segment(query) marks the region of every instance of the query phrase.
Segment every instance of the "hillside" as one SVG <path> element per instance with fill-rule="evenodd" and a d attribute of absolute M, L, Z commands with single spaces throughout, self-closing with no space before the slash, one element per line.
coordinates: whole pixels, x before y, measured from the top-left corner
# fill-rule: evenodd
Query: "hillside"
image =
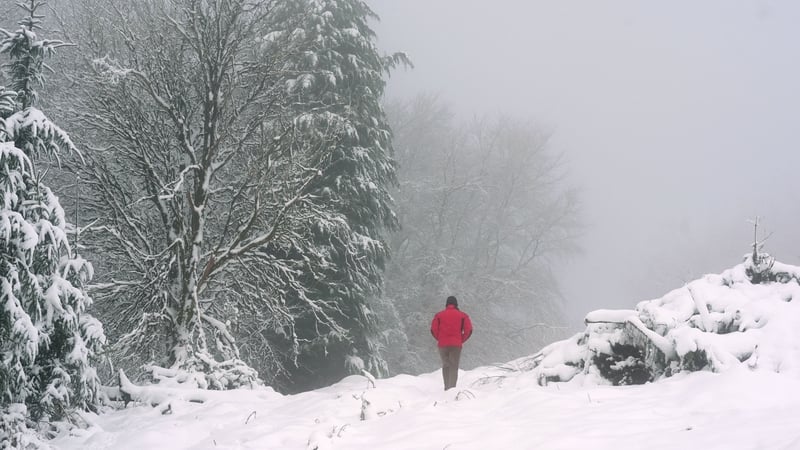
<path fill-rule="evenodd" d="M 718 275 L 707 275 L 658 299 L 641 302 L 634 309 L 621 311 L 600 310 L 587 315 L 587 331 L 551 345 L 534 355 L 501 365 L 460 372 L 459 387 L 443 393 L 439 371 L 418 376 L 405 375 L 373 381 L 363 376 L 351 376 L 332 386 L 287 397 L 270 390 L 208 391 L 186 390 L 166 401 L 161 395 L 157 406 L 134 406 L 98 416 L 85 416 L 89 427 L 51 442 L 56 448 L 75 449 L 171 448 L 176 449 L 459 449 L 544 448 L 551 449 L 800 448 L 800 432 L 795 423 L 800 406 L 800 352 L 797 344 L 800 327 L 799 268 L 778 263 L 759 266 L 750 260 Z"/>

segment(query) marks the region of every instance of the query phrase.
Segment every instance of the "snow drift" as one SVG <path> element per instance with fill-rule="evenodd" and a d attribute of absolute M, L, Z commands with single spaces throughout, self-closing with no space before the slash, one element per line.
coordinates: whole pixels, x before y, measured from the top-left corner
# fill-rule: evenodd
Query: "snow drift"
<path fill-rule="evenodd" d="M 800 327 L 800 268 L 775 262 L 767 254 L 745 256 L 744 262 L 720 274 L 709 274 L 657 299 L 641 302 L 632 310 L 597 310 L 586 315 L 586 331 L 548 346 L 534 356 L 517 361 L 523 369 L 532 370 L 541 384 L 556 381 L 568 381 L 580 375 L 586 381 L 618 385 L 639 384 L 685 371 L 707 370 L 721 372 L 740 366 L 800 376 L 800 345 L 797 338 Z"/>

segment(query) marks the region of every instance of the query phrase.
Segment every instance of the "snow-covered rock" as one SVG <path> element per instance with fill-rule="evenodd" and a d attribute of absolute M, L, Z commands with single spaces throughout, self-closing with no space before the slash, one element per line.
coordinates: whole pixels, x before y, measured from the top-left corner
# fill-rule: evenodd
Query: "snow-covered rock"
<path fill-rule="evenodd" d="M 749 254 L 742 263 L 720 274 L 710 274 L 672 291 L 660 298 L 641 302 L 632 310 L 597 310 L 586 315 L 586 331 L 551 345 L 529 359 L 529 364 L 542 385 L 551 381 L 568 381 L 577 377 L 585 381 L 616 384 L 638 384 L 684 371 L 706 370 L 721 372 L 740 366 L 800 376 L 800 340 L 795 338 L 800 329 L 800 268 L 772 261 L 768 266 L 753 263 L 753 257 Z"/>

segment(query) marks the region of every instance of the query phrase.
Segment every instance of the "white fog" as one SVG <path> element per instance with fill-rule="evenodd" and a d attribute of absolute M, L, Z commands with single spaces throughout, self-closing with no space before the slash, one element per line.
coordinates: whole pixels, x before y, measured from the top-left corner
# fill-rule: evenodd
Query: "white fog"
<path fill-rule="evenodd" d="M 571 257 L 557 269 L 573 327 L 580 327 L 584 313 L 597 308 L 632 307 L 637 301 L 655 298 L 705 273 L 715 273 L 740 262 L 752 242 L 752 219 L 758 215 L 769 238 L 764 249 L 788 264 L 800 263 L 800 195 L 796 180 L 800 159 L 800 83 L 800 41 L 796 25 L 800 19 L 800 5 L 791 1 L 684 1 L 655 3 L 635 1 L 547 1 L 370 0 L 381 20 L 375 26 L 382 49 L 407 51 L 415 66 L 412 70 L 396 70 L 388 81 L 388 98 L 433 92 L 453 105 L 458 114 L 466 116 L 502 113 L 531 120 L 552 133 L 552 148 L 566 155 L 570 183 L 579 188 L 584 224 L 582 254 Z"/>
<path fill-rule="evenodd" d="M 562 449 L 800 449 L 800 224 L 800 1 L 784 0 L 20 0 L 0 2 L 0 449 L 10 449 Z"/>

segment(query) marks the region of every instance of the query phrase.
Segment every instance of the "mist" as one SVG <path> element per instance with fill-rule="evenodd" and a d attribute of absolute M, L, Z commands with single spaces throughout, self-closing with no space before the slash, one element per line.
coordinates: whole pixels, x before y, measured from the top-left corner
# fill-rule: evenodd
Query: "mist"
<path fill-rule="evenodd" d="M 739 263 L 753 241 L 752 217 L 761 216 L 760 237 L 770 235 L 764 249 L 786 264 L 800 264 L 797 232 L 800 227 L 800 206 L 795 174 L 800 165 L 797 126 L 800 121 L 800 61 L 796 57 L 800 52 L 800 4 L 787 1 L 696 2 L 578 1 L 553 2 L 422 0 L 369 0 L 369 4 L 382 20 L 374 25 L 380 47 L 386 52 L 407 51 L 415 66 L 412 70 L 395 70 L 388 83 L 387 98 L 408 98 L 422 92 L 439 94 L 462 117 L 501 113 L 532 120 L 551 133 L 551 149 L 564 155 L 569 173 L 566 183 L 579 188 L 584 229 L 579 243 L 583 251 L 556 266 L 570 326 L 578 328 L 585 313 L 596 308 L 631 308 L 639 301 L 658 297 L 705 273 L 716 273 Z"/>

